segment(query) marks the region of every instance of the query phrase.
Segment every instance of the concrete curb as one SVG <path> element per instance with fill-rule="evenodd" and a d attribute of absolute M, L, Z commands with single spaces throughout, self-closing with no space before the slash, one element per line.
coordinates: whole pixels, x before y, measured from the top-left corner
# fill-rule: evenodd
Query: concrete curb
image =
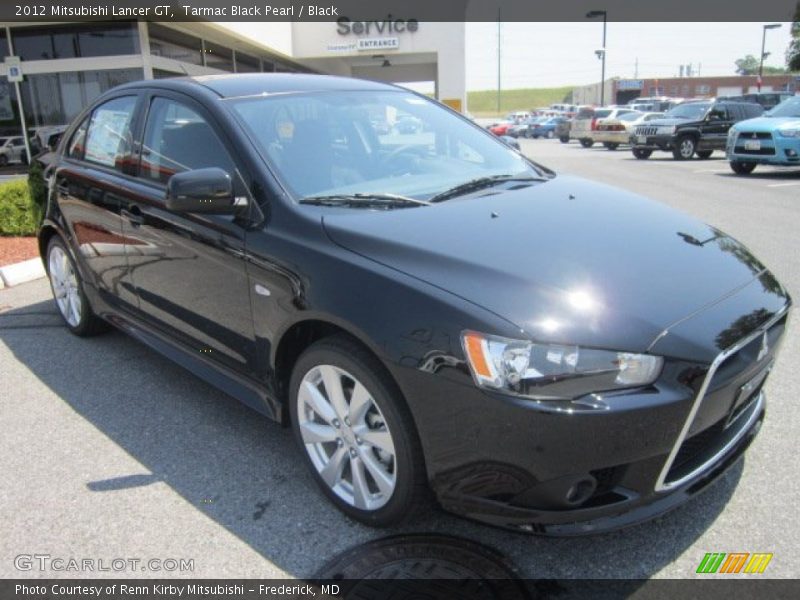
<path fill-rule="evenodd" d="M 2 267 L 0 267 L 0 288 L 10 287 L 44 277 L 46 275 L 41 258 L 35 258 Z"/>

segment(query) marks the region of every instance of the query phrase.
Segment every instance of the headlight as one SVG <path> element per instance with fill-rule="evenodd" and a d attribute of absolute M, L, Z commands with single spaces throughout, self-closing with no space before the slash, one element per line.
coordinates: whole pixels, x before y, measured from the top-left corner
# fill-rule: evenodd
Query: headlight
<path fill-rule="evenodd" d="M 657 133 L 660 135 L 670 135 L 674 134 L 676 130 L 676 126 L 665 126 L 661 127 L 657 127 Z"/>
<path fill-rule="evenodd" d="M 474 381 L 481 387 L 536 399 L 570 399 L 597 392 L 643 386 L 653 383 L 660 373 L 663 363 L 663 358 L 650 355 L 582 348 L 570 345 L 540 344 L 488 335 L 467 331 L 462 334 L 462 344 Z"/>
<path fill-rule="evenodd" d="M 797 138 L 800 137 L 800 127 L 795 126 L 790 128 L 781 128 L 777 129 L 777 133 L 783 137 Z"/>

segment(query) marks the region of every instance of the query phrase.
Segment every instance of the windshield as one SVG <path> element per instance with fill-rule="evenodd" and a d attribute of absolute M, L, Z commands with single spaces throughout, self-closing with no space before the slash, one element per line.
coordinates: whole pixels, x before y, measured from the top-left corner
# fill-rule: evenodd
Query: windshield
<path fill-rule="evenodd" d="M 352 195 L 397 195 L 418 200 L 426 200 L 455 186 L 474 179 L 498 176 L 540 177 L 549 172 L 539 170 L 514 150 L 470 122 L 457 117 L 434 102 L 404 91 L 336 91 L 332 92 L 298 93 L 230 99 L 233 107 L 263 155 L 291 191 L 300 199 L 313 196 Z M 375 123 L 386 123 L 378 128 Z"/>
<path fill-rule="evenodd" d="M 791 97 L 781 103 L 768 112 L 765 116 L 774 117 L 796 117 L 800 118 L 800 96 L 794 96 L 796 97 Z"/>
<path fill-rule="evenodd" d="M 670 110 L 665 114 L 665 118 L 675 118 L 698 119 L 702 118 L 705 114 L 710 106 L 710 103 L 691 103 L 687 104 L 682 104 L 675 107 Z"/>

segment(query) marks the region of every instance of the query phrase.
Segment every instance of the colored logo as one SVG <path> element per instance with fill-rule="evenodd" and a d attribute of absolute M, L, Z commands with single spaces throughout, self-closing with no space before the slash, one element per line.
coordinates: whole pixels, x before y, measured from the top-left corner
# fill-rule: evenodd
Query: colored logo
<path fill-rule="evenodd" d="M 744 573 L 749 574 L 764 573 L 773 556 L 771 553 L 706 553 L 695 572 L 705 574 L 735 574 Z"/>

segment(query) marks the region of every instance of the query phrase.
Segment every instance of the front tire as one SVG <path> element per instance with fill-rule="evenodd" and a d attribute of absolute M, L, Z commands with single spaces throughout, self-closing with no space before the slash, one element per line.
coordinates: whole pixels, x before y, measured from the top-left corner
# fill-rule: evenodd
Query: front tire
<path fill-rule="evenodd" d="M 710 158 L 713 153 L 713 150 L 707 150 L 703 151 L 697 151 L 696 153 L 699 159 L 705 160 Z"/>
<path fill-rule="evenodd" d="M 611 151 L 615 151 L 619 147 L 619 143 L 606 142 L 603 144 L 605 148 Z"/>
<path fill-rule="evenodd" d="M 108 324 L 97 316 L 93 311 L 86 296 L 80 274 L 71 255 L 62 239 L 55 235 L 49 242 L 46 257 L 46 270 L 57 307 L 62 318 L 68 329 L 77 336 L 86 337 L 98 334 L 108 329 Z"/>
<path fill-rule="evenodd" d="M 731 161 L 729 164 L 734 173 L 741 175 L 749 175 L 756 168 L 756 163 L 750 162 L 735 161 Z"/>
<path fill-rule="evenodd" d="M 632 152 L 635 158 L 641 160 L 646 160 L 651 156 L 653 151 L 648 149 L 638 148 L 632 148 Z"/>
<path fill-rule="evenodd" d="M 590 148 L 594 145 L 594 141 L 591 139 L 587 138 L 583 138 L 579 140 L 582 147 L 586 148 Z"/>
<path fill-rule="evenodd" d="M 384 527 L 400 523 L 412 516 L 417 516 L 428 495 L 427 481 L 421 448 L 413 421 L 401 394 L 378 360 L 360 345 L 345 336 L 335 336 L 315 342 L 297 360 L 291 377 L 289 406 L 294 436 L 316 481 L 329 500 L 351 518 L 374 527 Z"/>
<path fill-rule="evenodd" d="M 673 150 L 673 157 L 677 160 L 690 160 L 693 156 L 696 150 L 696 142 L 693 137 L 686 135 L 679 138 L 675 147 Z"/>
<path fill-rule="evenodd" d="M 559 141 L 563 144 L 568 144 L 570 140 L 571 139 L 567 136 L 561 136 L 560 138 L 559 136 Z"/>

